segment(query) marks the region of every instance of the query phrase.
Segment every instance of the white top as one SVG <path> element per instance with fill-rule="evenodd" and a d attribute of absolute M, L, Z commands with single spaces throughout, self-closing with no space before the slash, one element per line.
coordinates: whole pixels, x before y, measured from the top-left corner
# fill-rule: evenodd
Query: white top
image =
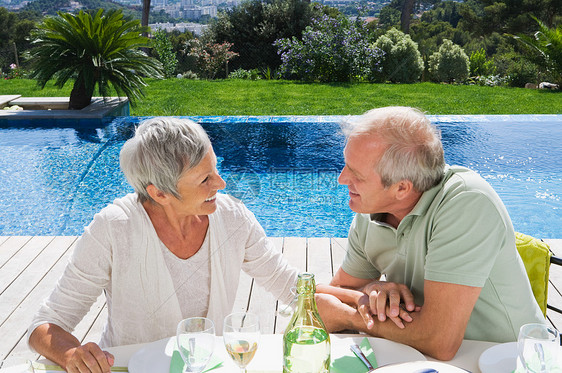
<path fill-rule="evenodd" d="M 187 259 L 183 259 L 178 257 L 174 254 L 162 243 L 161 248 L 165 261 L 167 267 L 170 273 L 175 291 L 182 313 L 183 318 L 207 315 L 209 303 L 210 287 L 210 253 L 209 236 L 208 231 L 199 250 L 192 256 Z"/>
<path fill-rule="evenodd" d="M 69 263 L 53 292 L 40 308 L 28 330 L 28 337 L 37 326 L 46 323 L 53 323 L 71 333 L 103 290 L 107 296 L 108 319 L 101 337 L 100 346 L 105 347 L 148 342 L 175 335 L 177 323 L 191 310 L 181 308 L 161 248 L 162 244 L 145 210 L 134 193 L 117 200 L 97 214 L 77 243 Z M 209 216 L 210 278 L 210 290 L 207 316 L 213 320 L 218 334 L 222 334 L 222 323 L 225 316 L 231 312 L 236 295 L 241 268 L 268 291 L 286 304 L 292 299 L 291 288 L 297 281 L 297 270 L 291 267 L 268 239 L 255 217 L 241 202 L 232 197 L 218 194 L 217 199 L 217 210 Z"/>

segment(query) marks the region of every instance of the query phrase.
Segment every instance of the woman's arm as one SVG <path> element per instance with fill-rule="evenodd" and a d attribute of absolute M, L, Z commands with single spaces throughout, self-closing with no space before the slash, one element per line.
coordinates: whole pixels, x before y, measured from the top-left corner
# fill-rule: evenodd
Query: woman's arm
<path fill-rule="evenodd" d="M 81 345 L 79 341 L 74 336 L 55 324 L 46 323 L 39 326 L 33 331 L 29 339 L 30 346 L 36 351 L 42 355 L 58 364 L 69 373 L 81 372 L 104 373 L 110 372 L 110 368 L 114 363 L 114 356 L 103 350 L 95 343 L 88 343 Z"/>
<path fill-rule="evenodd" d="M 102 292 L 108 286 L 111 272 L 111 254 L 108 233 L 104 219 L 97 214 L 93 221 L 86 229 L 84 233 L 76 243 L 70 260 L 62 276 L 50 295 L 40 308 L 34 317 L 28 332 L 28 338 L 29 346 L 39 353 L 59 364 L 70 372 L 97 372 L 108 371 L 108 359 L 98 346 L 92 343 L 83 345 L 70 333 L 81 320 Z M 86 369 L 89 363 L 94 369 Z"/>

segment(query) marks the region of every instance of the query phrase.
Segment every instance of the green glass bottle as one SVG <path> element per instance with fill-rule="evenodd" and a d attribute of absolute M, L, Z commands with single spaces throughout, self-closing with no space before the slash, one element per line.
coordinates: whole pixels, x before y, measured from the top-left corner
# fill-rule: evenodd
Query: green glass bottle
<path fill-rule="evenodd" d="M 329 335 L 322 321 L 318 312 L 314 296 L 315 292 L 315 284 L 314 275 L 309 273 L 303 273 L 299 275 L 297 283 L 297 293 L 298 297 L 297 306 L 293 315 L 285 331 L 283 338 L 283 373 L 328 373 L 330 368 L 330 360 L 331 348 Z"/>

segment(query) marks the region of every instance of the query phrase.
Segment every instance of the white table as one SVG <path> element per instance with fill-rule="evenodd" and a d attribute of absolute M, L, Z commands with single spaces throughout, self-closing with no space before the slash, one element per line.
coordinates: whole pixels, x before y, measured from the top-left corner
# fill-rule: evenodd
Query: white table
<path fill-rule="evenodd" d="M 262 335 L 258 351 L 248 367 L 248 372 L 278 373 L 282 371 L 282 334 L 273 334 L 271 335 Z M 459 350 L 453 359 L 447 363 L 476 373 L 480 372 L 478 365 L 478 359 L 482 352 L 497 344 L 490 342 L 464 340 Z M 351 342 L 360 343 L 365 336 L 354 334 L 331 334 L 332 359 L 346 354 Z M 137 344 L 110 348 L 106 349 L 115 356 L 115 366 L 128 366 L 129 360 L 135 353 L 149 344 Z M 210 372 L 217 373 L 238 372 L 238 369 L 227 355 L 221 337 L 217 337 L 215 353 L 224 358 L 223 366 Z M 23 366 L 6 369 L 0 369 L 0 373 L 20 373 L 27 372 Z M 380 364 L 385 363 L 385 359 L 396 359 L 396 357 L 381 356 L 377 354 L 377 348 L 372 348 Z M 372 346 L 376 345 L 376 338 L 369 338 Z M 425 356 L 430 362 L 438 360 Z M 52 372 L 44 370 L 40 373 Z M 161 373 L 168 373 L 167 370 Z"/>

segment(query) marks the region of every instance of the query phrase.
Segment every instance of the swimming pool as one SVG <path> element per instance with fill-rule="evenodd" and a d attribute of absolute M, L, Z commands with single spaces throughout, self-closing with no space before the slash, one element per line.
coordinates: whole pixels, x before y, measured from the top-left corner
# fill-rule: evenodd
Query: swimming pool
<path fill-rule="evenodd" d="M 242 199 L 256 215 L 270 236 L 345 237 L 353 215 L 348 206 L 347 188 L 337 184 L 337 177 L 343 165 L 343 137 L 339 131 L 339 123 L 344 117 L 298 117 L 189 117 L 202 123 L 212 139 L 217 156 L 221 158 L 220 171 L 227 184 L 226 192 Z M 121 146 L 131 135 L 135 124 L 144 118 L 127 117 L 117 119 L 105 127 L 26 127 L 0 126 L 0 235 L 79 235 L 96 212 L 115 199 L 131 191 L 119 170 L 118 157 Z M 511 216 L 516 230 L 543 238 L 562 238 L 562 115 L 514 115 L 510 116 L 434 116 L 430 118 L 441 128 L 447 163 L 463 165 L 474 169 L 490 182 L 504 201 Z"/>

